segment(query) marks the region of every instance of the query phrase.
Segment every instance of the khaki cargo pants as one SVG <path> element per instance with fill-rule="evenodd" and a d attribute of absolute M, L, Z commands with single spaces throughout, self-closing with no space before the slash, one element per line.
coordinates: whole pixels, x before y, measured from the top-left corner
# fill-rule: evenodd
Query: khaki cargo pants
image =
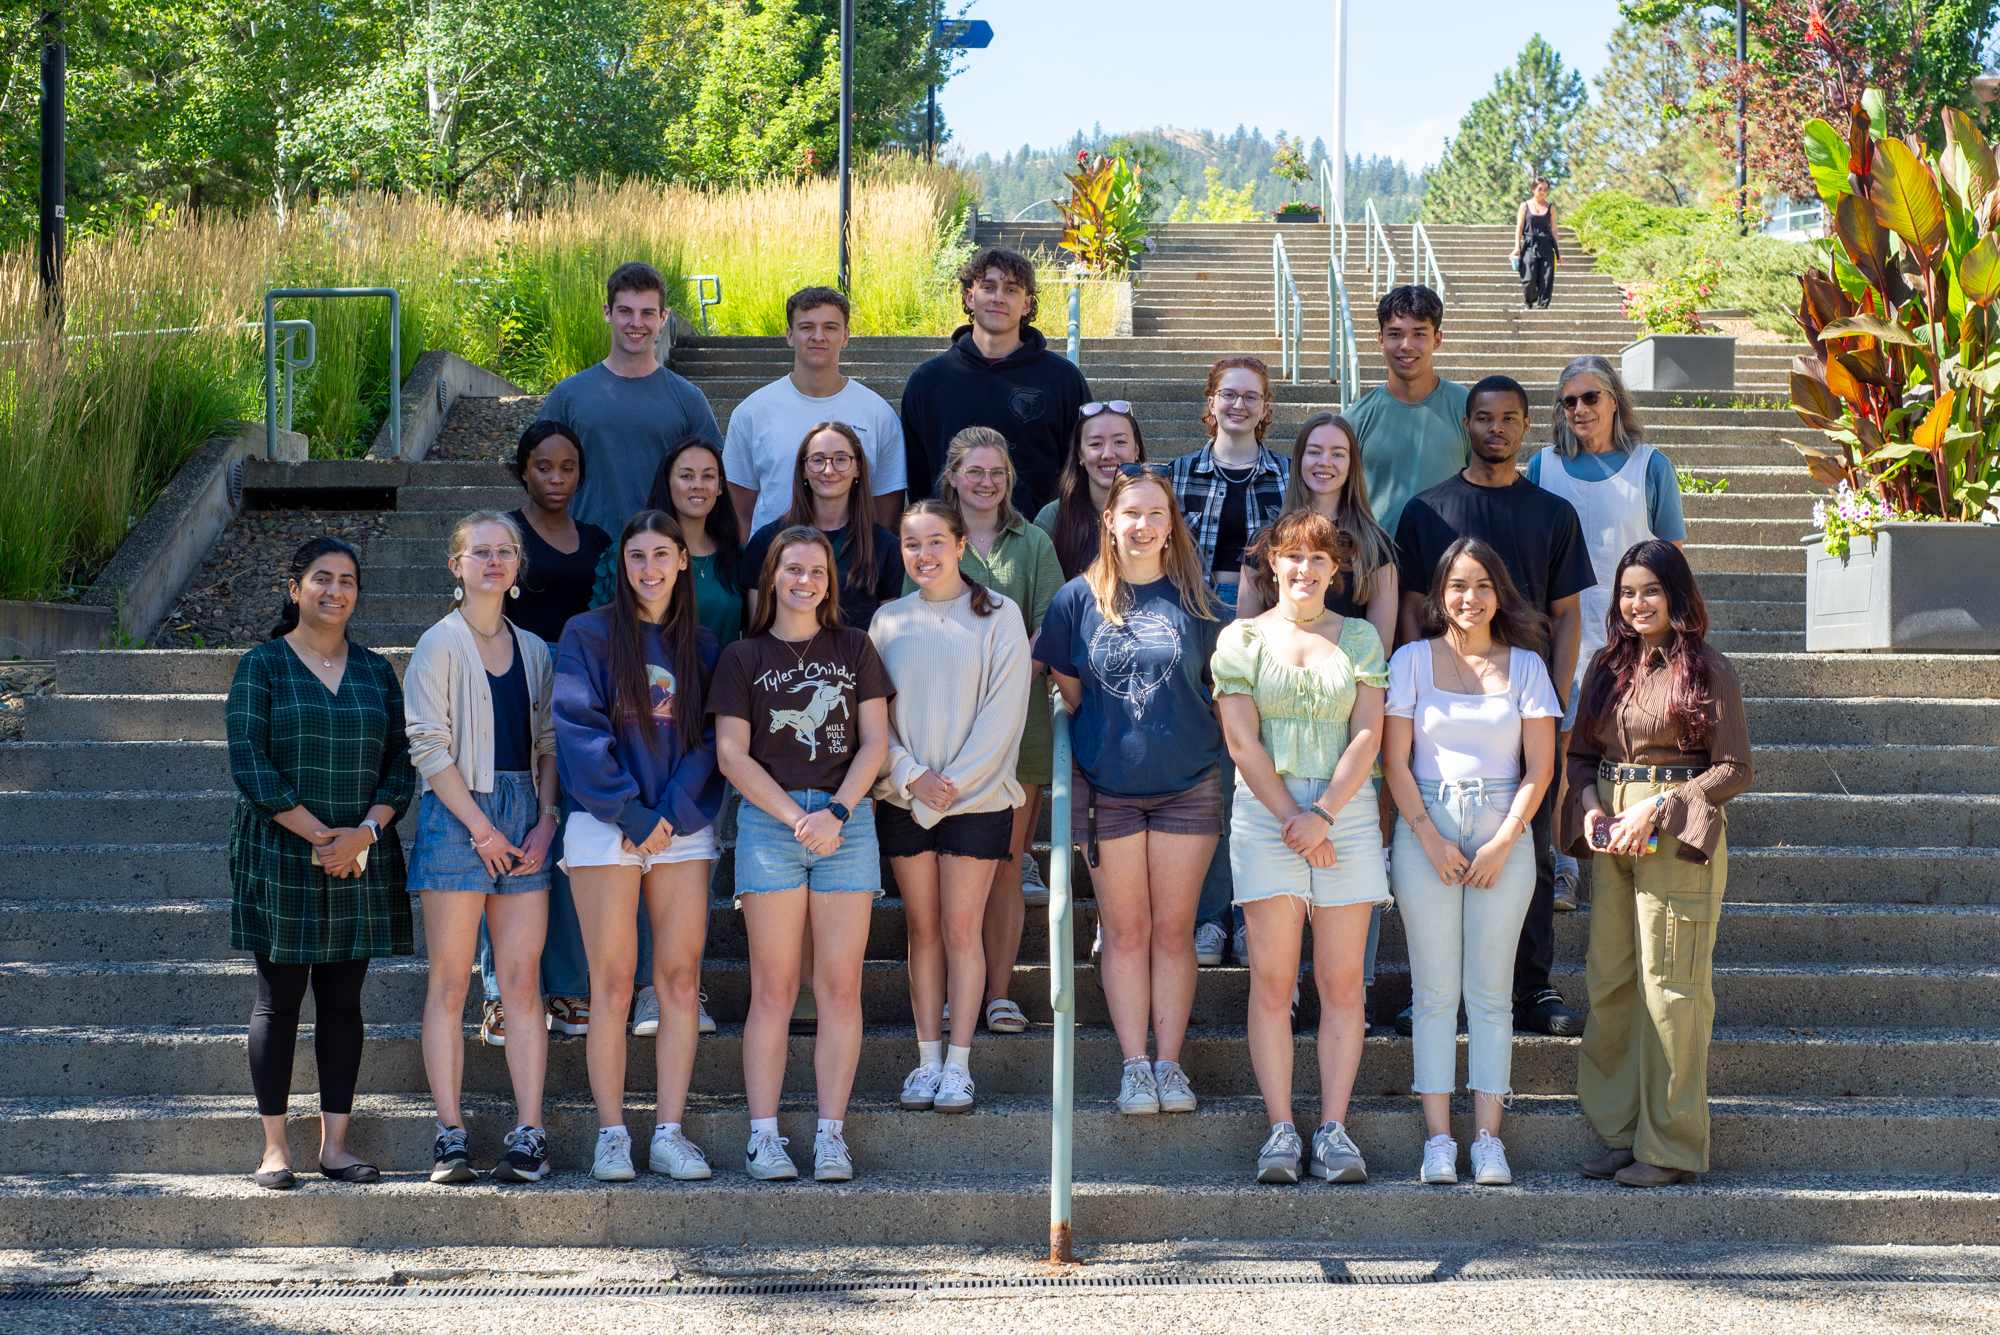
<path fill-rule="evenodd" d="M 1680 860 L 1678 840 L 1661 832 L 1658 851 L 1638 858 L 1595 853 L 1586 975 L 1590 1009 L 1582 1041 L 1577 1092 L 1583 1112 L 1608 1148 L 1632 1150 L 1639 1162 L 1702 1173 L 1708 1169 L 1710 1130 L 1705 1071 L 1714 1018 L 1713 953 L 1727 870 L 1726 833 L 1707 866 Z M 1600 778 L 1597 791 L 1607 812 L 1618 813 L 1677 785 L 1649 782 L 1614 783 Z"/>

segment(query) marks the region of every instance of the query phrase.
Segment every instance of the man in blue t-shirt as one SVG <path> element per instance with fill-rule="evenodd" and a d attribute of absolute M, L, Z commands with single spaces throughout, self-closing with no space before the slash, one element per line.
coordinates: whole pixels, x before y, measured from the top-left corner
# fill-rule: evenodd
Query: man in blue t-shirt
<path fill-rule="evenodd" d="M 645 507 L 654 477 L 668 449 L 691 436 L 711 442 L 720 458 L 723 438 L 706 398 L 697 387 L 658 362 L 654 346 L 667 317 L 663 278 L 648 264 L 633 262 L 620 265 L 609 278 L 603 316 L 612 333 L 612 347 L 603 361 L 560 381 L 547 396 L 540 418 L 562 423 L 584 452 L 584 478 L 570 506 L 573 517 L 599 526 L 616 539 L 628 518 Z"/>

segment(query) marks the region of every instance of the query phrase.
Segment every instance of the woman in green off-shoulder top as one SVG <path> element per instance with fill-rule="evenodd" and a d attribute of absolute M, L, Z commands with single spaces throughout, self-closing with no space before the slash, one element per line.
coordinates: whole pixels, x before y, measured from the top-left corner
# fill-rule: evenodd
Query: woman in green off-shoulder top
<path fill-rule="evenodd" d="M 1363 964 L 1372 906 L 1390 899 L 1377 818 L 1375 772 L 1388 676 L 1380 635 L 1365 621 L 1328 610 L 1328 596 L 1338 591 L 1346 538 L 1325 515 L 1300 509 L 1279 517 L 1258 540 L 1259 553 L 1276 577 L 1277 607 L 1223 630 L 1211 662 L 1217 708 L 1237 775 L 1229 843 L 1235 898 L 1247 922 L 1251 978 L 1248 1030 L 1252 1062 L 1272 1130 L 1258 1157 L 1258 1181 L 1296 1183 L 1301 1167 L 1334 1183 L 1366 1181 L 1366 1163 L 1343 1126 L 1365 1036 Z M 1291 1009 L 1304 921 L 1311 914 L 1315 975 L 1322 1011 L 1319 1031 L 1322 1119 L 1308 1151 L 1293 1121 Z"/>

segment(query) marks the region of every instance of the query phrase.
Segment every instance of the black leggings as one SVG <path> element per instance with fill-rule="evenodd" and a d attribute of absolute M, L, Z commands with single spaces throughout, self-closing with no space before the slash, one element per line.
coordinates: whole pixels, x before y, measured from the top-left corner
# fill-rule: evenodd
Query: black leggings
<path fill-rule="evenodd" d="M 252 1082 L 260 1116 L 283 1116 L 287 1111 L 301 1007 L 310 981 L 316 1004 L 314 1045 L 320 1083 L 321 1113 L 350 1114 L 364 1040 L 360 995 L 369 964 L 368 958 L 309 964 L 276 963 L 259 953 L 255 960 L 258 979 L 257 999 L 249 1022 L 248 1051 Z"/>

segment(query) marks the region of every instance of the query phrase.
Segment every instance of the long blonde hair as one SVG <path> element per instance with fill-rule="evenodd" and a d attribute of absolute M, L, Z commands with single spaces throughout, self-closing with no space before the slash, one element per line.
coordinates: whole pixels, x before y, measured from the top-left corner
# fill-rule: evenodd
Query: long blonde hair
<path fill-rule="evenodd" d="M 989 427 L 970 426 L 956 433 L 949 443 L 947 457 L 937 488 L 938 498 L 962 515 L 963 505 L 951 476 L 961 468 L 967 455 L 975 448 L 990 448 L 999 452 L 1005 466 L 1006 482 L 999 504 L 999 525 L 1002 530 L 1014 527 L 1021 518 L 1011 502 L 1012 494 L 1018 483 L 1018 476 L 1007 439 L 999 432 Z"/>
<path fill-rule="evenodd" d="M 1182 608 L 1187 614 L 1209 620 L 1220 620 L 1221 605 L 1209 589 L 1190 532 L 1186 526 L 1165 467 L 1153 464 L 1124 465 L 1108 492 L 1104 514 L 1114 514 L 1123 495 L 1133 487 L 1150 484 L 1159 487 L 1166 499 L 1170 528 L 1162 559 L 1164 572 L 1179 594 Z M 1130 587 L 1124 576 L 1109 526 L 1101 523 L 1098 555 L 1083 575 L 1104 619 L 1122 626 L 1124 613 L 1131 605 Z"/>
<path fill-rule="evenodd" d="M 1353 542 L 1344 572 L 1354 603 L 1365 605 L 1372 598 L 1380 571 L 1395 564 L 1395 550 L 1392 539 L 1374 518 L 1365 483 L 1362 446 L 1355 428 L 1343 415 L 1323 411 L 1310 415 L 1295 437 L 1291 472 L 1283 500 L 1284 512 L 1311 509 L 1316 498 L 1304 481 L 1303 457 L 1312 433 L 1329 424 L 1348 438 L 1350 460 L 1346 479 L 1335 497 L 1336 511 L 1330 518 Z M 1269 577 L 1268 569 L 1258 567 L 1259 577 Z"/>

